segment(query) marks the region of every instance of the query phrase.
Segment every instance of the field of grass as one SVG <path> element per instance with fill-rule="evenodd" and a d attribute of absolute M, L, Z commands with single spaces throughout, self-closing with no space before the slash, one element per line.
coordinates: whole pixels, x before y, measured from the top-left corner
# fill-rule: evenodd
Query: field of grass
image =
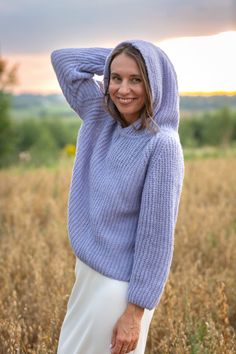
<path fill-rule="evenodd" d="M 236 257 L 236 159 L 232 157 L 224 158 L 198 159 L 186 161 L 186 171 L 183 191 L 175 235 L 175 252 L 170 276 L 161 301 L 155 312 L 149 333 L 146 354 L 234 354 L 236 346 Z M 52 169 L 41 168 L 36 170 L 12 169 L 0 171 L 0 354 L 17 353 L 51 354 L 56 352 L 57 343 L 60 327 L 65 313 L 67 300 L 74 280 L 74 258 L 68 242 L 66 222 L 67 200 L 71 171 L 71 166 L 59 166 Z"/>
<path fill-rule="evenodd" d="M 191 148 L 187 147 L 184 147 L 184 153 L 185 161 L 188 160 L 198 159 L 221 158 L 236 158 L 236 143 L 224 146 L 211 146 L 195 147 Z"/>

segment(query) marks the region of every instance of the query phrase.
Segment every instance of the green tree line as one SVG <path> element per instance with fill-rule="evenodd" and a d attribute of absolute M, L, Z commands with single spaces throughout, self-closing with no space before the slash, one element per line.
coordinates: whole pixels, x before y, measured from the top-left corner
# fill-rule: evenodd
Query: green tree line
<path fill-rule="evenodd" d="M 62 153 L 66 154 L 65 146 L 76 144 L 76 139 L 80 125 L 80 119 L 66 119 L 46 117 L 42 119 L 32 119 L 11 120 L 7 113 L 7 108 L 9 104 L 9 100 L 8 96 L 0 96 L 0 136 L 1 140 L 0 147 L 0 167 L 10 166 L 9 165 L 23 162 L 32 165 L 47 165 L 55 163 L 60 157 Z M 184 148 L 188 147 L 219 146 L 224 147 L 236 142 L 236 113 L 225 108 L 213 113 L 207 113 L 200 116 L 180 120 L 179 130 L 181 142 Z"/>
<path fill-rule="evenodd" d="M 190 118 L 182 119 L 180 123 L 179 129 L 180 137 L 183 147 L 188 147 L 219 146 L 224 147 L 236 142 L 236 111 L 232 111 L 226 107 L 213 112 L 207 112 L 202 114 L 202 115 Z"/>

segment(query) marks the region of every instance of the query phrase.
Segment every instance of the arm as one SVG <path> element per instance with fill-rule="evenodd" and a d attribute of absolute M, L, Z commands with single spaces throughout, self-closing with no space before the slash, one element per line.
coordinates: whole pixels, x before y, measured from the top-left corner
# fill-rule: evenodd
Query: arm
<path fill-rule="evenodd" d="M 135 349 L 137 345 L 139 337 L 141 325 L 141 321 L 145 308 L 153 309 L 159 300 L 161 296 L 169 272 L 173 251 L 173 236 L 177 215 L 184 173 L 184 168 L 182 150 L 180 143 L 175 137 L 167 137 L 162 146 L 158 145 L 150 161 L 143 189 L 135 246 L 134 263 L 129 284 L 128 293 L 128 304 L 126 310 L 118 320 L 113 330 L 111 344 L 112 354 L 120 353 L 121 349 L 125 352 L 129 352 Z"/>
<path fill-rule="evenodd" d="M 94 74 L 101 75 L 103 74 L 104 67 L 106 59 L 111 50 L 112 49 L 95 47 L 93 48 L 75 48 L 61 49 L 53 51 L 51 55 L 51 61 L 62 91 L 71 108 L 83 119 L 91 108 L 91 102 L 100 101 L 103 95 L 101 84 L 93 79 Z"/>
<path fill-rule="evenodd" d="M 184 174 L 184 165 L 181 145 L 175 137 L 168 137 L 161 149 L 158 147 L 151 158 L 144 184 L 141 202 L 140 212 L 137 230 L 133 267 L 129 284 L 128 295 L 128 301 L 150 310 L 154 308 L 160 300 L 169 272 L 172 259 L 174 242 L 174 231 L 177 218 L 178 209 Z"/>

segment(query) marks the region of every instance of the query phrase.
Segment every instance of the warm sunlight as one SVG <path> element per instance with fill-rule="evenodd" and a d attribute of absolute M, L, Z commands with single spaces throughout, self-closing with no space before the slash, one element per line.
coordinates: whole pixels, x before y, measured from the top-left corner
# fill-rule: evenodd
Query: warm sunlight
<path fill-rule="evenodd" d="M 229 92 L 236 91 L 236 72 L 235 68 L 236 58 L 236 31 L 226 32 L 211 36 L 175 38 L 157 43 L 168 55 L 172 61 L 177 71 L 180 92 L 190 93 L 199 92 Z M 51 66 L 50 59 L 50 53 L 44 55 L 12 56 L 7 58 L 11 64 L 18 62 L 20 64 L 18 73 L 19 79 L 19 85 L 14 92 L 23 92 L 46 93 L 61 92 Z"/>
<path fill-rule="evenodd" d="M 50 58 L 50 54 L 45 55 L 20 55 L 8 56 L 7 58 L 9 65 L 19 64 L 18 71 L 18 84 L 14 90 L 15 93 L 27 93 L 25 92 L 48 94 L 53 93 L 60 92 L 53 70 L 51 66 Z"/>
<path fill-rule="evenodd" d="M 213 36 L 177 38 L 159 43 L 160 47 L 165 50 L 174 64 L 178 75 L 179 83 L 179 88 L 181 92 L 196 92 L 235 91 L 236 89 L 236 72 L 235 68 L 236 58 L 236 31 L 232 32 L 225 32 Z"/>

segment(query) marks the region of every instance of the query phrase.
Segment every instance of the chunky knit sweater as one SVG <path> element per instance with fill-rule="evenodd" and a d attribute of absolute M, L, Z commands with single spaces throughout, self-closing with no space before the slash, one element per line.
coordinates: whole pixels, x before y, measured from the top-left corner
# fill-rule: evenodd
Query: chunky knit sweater
<path fill-rule="evenodd" d="M 125 128 L 105 111 L 103 103 L 104 93 L 108 84 L 109 62 L 112 50 L 98 47 L 54 50 L 51 56 L 53 66 L 63 93 L 69 104 L 83 121 L 79 131 L 68 205 L 68 227 L 70 243 L 76 256 L 92 268 L 106 276 L 115 279 L 129 282 L 127 301 L 152 310 L 159 302 L 167 280 L 173 255 L 174 233 L 184 175 L 183 155 L 178 133 L 179 115 L 179 100 L 176 75 L 173 66 L 165 53 L 159 48 L 148 42 L 140 40 L 129 40 L 143 55 L 146 65 L 151 88 L 154 111 L 153 121 L 159 128 L 156 133 L 150 132 L 146 127 L 144 131 L 134 131 L 140 124 L 141 118 Z M 96 81 L 94 75 L 104 75 L 103 81 Z"/>

